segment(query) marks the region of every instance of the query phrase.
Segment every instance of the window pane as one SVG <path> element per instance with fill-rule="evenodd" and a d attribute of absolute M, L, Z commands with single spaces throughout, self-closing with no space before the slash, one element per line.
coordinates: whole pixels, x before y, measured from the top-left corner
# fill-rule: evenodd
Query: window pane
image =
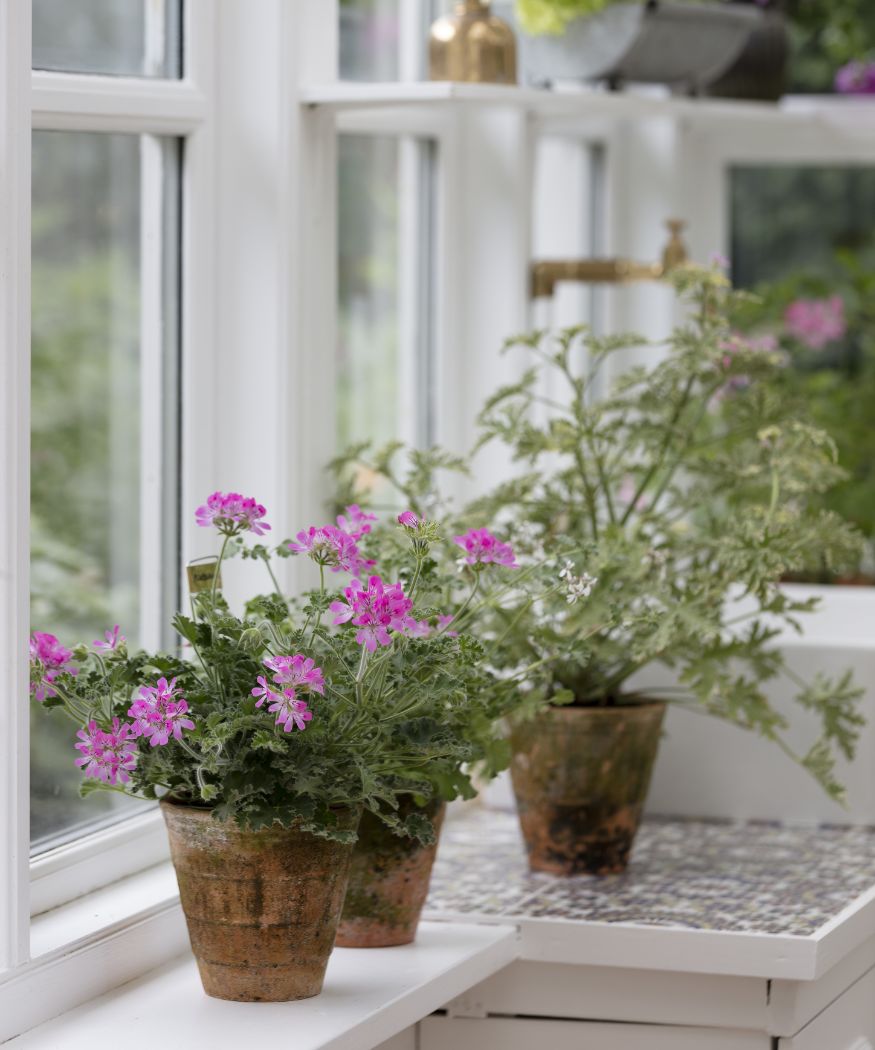
<path fill-rule="evenodd" d="M 102 637 L 103 631 L 118 622 L 133 647 L 145 639 L 153 642 L 164 612 L 153 599 L 164 562 L 173 564 L 172 542 L 165 537 L 163 559 L 153 544 L 144 549 L 143 504 L 157 484 L 159 506 L 149 505 L 151 520 L 177 522 L 176 501 L 165 494 L 176 490 L 166 465 L 175 462 L 175 389 L 168 390 L 166 423 L 151 413 L 147 427 L 140 406 L 159 382 L 175 387 L 176 330 L 174 312 L 176 145 L 131 135 L 35 132 L 33 142 L 32 503 L 32 627 L 55 634 L 67 645 Z M 36 850 L 73 835 L 88 823 L 103 820 L 140 805 L 114 793 L 96 793 L 83 800 L 78 797 L 79 773 L 74 764 L 75 727 L 59 710 L 45 711 L 32 703 L 31 733 L 32 843 Z M 155 285 L 155 272 L 168 291 L 158 293 L 154 319 L 141 311 L 141 288 Z M 163 248 L 142 237 L 141 229 L 147 220 L 151 229 L 168 229 Z"/>
<path fill-rule="evenodd" d="M 763 303 L 748 308 L 753 327 L 777 338 L 789 364 L 784 380 L 787 394 L 806 406 L 816 422 L 836 438 L 840 462 L 850 477 L 824 496 L 825 505 L 855 522 L 871 540 L 853 582 L 875 582 L 875 429 L 872 425 L 872 406 L 875 401 L 875 174 L 875 168 L 779 165 L 735 167 L 730 174 L 732 275 L 735 284 L 760 291 Z M 832 582 L 832 575 L 814 565 L 805 578 Z"/>
<path fill-rule="evenodd" d="M 163 77 L 181 76 L 181 0 L 33 0 L 33 67 L 40 69 L 73 72 Z"/>
<path fill-rule="evenodd" d="M 346 80 L 369 81 L 393 81 L 399 79 L 399 54 L 400 0 L 341 0 L 340 11 L 340 78 Z M 409 4 L 415 0 L 403 0 Z"/>
<path fill-rule="evenodd" d="M 341 136 L 339 146 L 338 401 L 337 420 L 339 448 L 365 439 L 381 443 L 398 437 L 400 405 L 398 259 L 399 212 L 398 141 L 392 137 Z"/>
<path fill-rule="evenodd" d="M 380 444 L 396 439 L 421 445 L 432 441 L 432 362 L 431 303 L 433 272 L 431 244 L 433 143 L 408 138 L 344 135 L 339 141 L 339 269 L 337 438 L 339 449 L 364 440 Z"/>

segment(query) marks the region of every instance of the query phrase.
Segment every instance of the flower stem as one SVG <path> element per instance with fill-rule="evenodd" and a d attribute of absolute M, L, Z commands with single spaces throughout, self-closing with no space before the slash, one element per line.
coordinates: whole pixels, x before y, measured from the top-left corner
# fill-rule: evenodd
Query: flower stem
<path fill-rule="evenodd" d="M 216 597 L 221 566 L 231 535 L 226 533 L 223 542 L 217 562 L 214 571 L 211 589 L 211 604 L 214 613 L 215 607 Z"/>

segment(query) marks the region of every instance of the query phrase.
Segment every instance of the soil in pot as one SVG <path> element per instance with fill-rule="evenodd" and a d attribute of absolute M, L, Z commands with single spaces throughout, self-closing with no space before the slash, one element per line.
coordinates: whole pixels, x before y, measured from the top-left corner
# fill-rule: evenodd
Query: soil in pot
<path fill-rule="evenodd" d="M 418 810 L 433 824 L 436 842 L 424 847 L 418 840 L 396 835 L 370 812 L 364 811 L 359 828 L 359 838 L 353 853 L 346 899 L 336 940 L 337 946 L 362 948 L 395 946 L 413 942 L 428 891 L 432 868 L 437 850 L 437 841 L 445 811 L 445 804 L 437 800 L 419 808 L 411 801 L 402 802 L 399 814 L 402 818 Z"/>
<path fill-rule="evenodd" d="M 553 707 L 514 728 L 511 739 L 513 753 L 511 773 L 522 831 L 532 869 L 559 875 L 614 874 L 625 870 L 640 821 L 658 749 L 665 709 L 664 703 L 648 702 L 607 707 Z"/>
<path fill-rule="evenodd" d="M 251 832 L 213 818 L 209 810 L 162 802 L 161 807 L 166 823 L 189 936 L 205 992 L 212 997 L 238 1001 L 290 1001 L 320 994 L 343 902 L 353 845 L 324 840 L 300 829 L 273 827 Z M 340 814 L 341 826 L 354 829 L 360 814 L 348 810 Z"/>

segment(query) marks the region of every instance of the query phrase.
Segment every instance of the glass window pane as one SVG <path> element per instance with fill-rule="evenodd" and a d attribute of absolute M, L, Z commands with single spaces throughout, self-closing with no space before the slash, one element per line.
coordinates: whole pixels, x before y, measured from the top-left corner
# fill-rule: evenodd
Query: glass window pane
<path fill-rule="evenodd" d="M 141 291 L 146 275 L 165 274 L 167 289 L 173 289 L 176 252 L 176 144 L 132 135 L 36 132 L 33 137 L 32 498 L 31 502 L 32 582 L 32 628 L 56 634 L 66 646 L 98 638 L 117 622 L 133 647 L 146 638 L 154 640 L 165 611 L 148 600 L 140 582 L 161 577 L 162 565 L 145 564 L 141 553 L 143 505 L 156 470 L 164 494 L 150 510 L 154 520 L 176 522 L 175 481 L 161 464 L 175 462 L 175 424 L 157 425 L 151 408 L 148 427 L 140 404 L 157 382 L 175 385 L 175 291 L 168 291 L 156 311 L 154 338 L 141 310 Z M 74 764 L 75 727 L 59 710 L 45 711 L 31 704 L 31 828 L 33 848 L 38 850 L 140 804 L 108 791 L 78 798 L 80 775 Z M 151 229 L 166 227 L 165 245 L 155 247 L 141 235 L 147 220 Z M 175 414 L 176 393 L 171 389 L 166 400 L 168 420 Z M 166 542 L 164 562 L 173 563 L 173 551 Z"/>
<path fill-rule="evenodd" d="M 340 46 L 339 67 L 341 79 L 360 81 L 393 81 L 399 79 L 400 0 L 340 0 Z M 409 5 L 413 0 L 403 0 Z"/>
<path fill-rule="evenodd" d="M 381 443 L 397 438 L 404 426 L 399 349 L 399 141 L 393 137 L 341 136 L 339 146 L 338 398 L 337 433 L 340 448 L 366 439 Z"/>
<path fill-rule="evenodd" d="M 181 0 L 33 0 L 33 67 L 39 69 L 73 72 L 160 77 L 181 77 Z"/>
<path fill-rule="evenodd" d="M 337 410 L 336 435 L 339 449 L 365 440 L 378 445 L 394 440 L 423 446 L 432 443 L 434 406 L 432 301 L 434 289 L 433 234 L 435 144 L 429 141 L 403 137 L 342 135 L 339 142 L 339 158 Z"/>
<path fill-rule="evenodd" d="M 807 408 L 814 420 L 836 438 L 840 462 L 850 476 L 824 496 L 824 504 L 857 524 L 869 538 L 869 546 L 855 574 L 846 581 L 875 583 L 875 429 L 872 425 L 872 406 L 875 401 L 875 175 L 875 169 L 858 166 L 760 165 L 734 167 L 730 173 L 732 279 L 736 285 L 758 290 L 763 302 L 746 310 L 748 326 L 776 338 L 786 355 L 785 392 Z M 830 583 L 835 578 L 821 567 L 813 566 L 805 578 Z"/>

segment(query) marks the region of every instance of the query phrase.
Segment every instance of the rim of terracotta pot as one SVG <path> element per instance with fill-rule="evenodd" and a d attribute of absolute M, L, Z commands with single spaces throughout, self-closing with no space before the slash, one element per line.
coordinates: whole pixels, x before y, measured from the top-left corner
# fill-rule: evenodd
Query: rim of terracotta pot
<path fill-rule="evenodd" d="M 637 713 L 643 714 L 665 709 L 668 701 L 652 700 L 641 700 L 632 702 L 609 705 L 551 705 L 546 709 L 552 714 L 574 717 L 584 716 L 613 717 L 623 714 Z"/>

